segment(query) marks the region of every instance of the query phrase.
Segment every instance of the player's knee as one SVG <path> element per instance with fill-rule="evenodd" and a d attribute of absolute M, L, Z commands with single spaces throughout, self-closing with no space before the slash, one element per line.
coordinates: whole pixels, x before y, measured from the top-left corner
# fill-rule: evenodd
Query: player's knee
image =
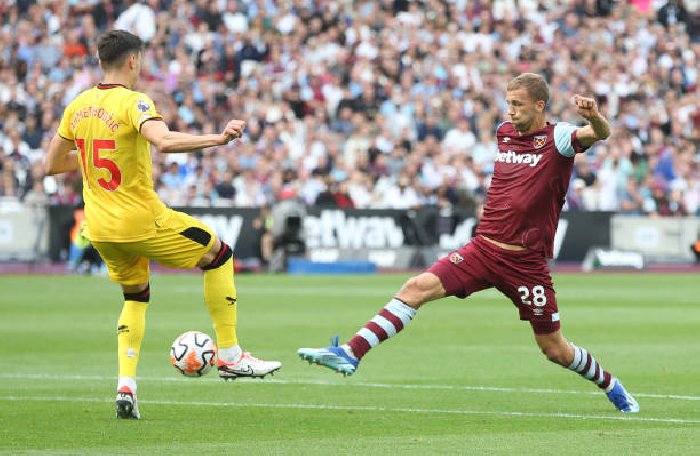
<path fill-rule="evenodd" d="M 198 265 L 202 270 L 206 270 L 215 269 L 220 267 L 226 263 L 232 256 L 232 249 L 225 243 L 221 241 L 220 243 L 220 247 L 218 250 L 214 249 L 210 250 L 210 252 L 201 259 Z"/>
<path fill-rule="evenodd" d="M 568 365 L 568 352 L 564 348 L 557 345 L 551 345 L 553 346 L 541 347 L 542 352 L 547 358 L 551 362 L 564 366 Z"/>
<path fill-rule="evenodd" d="M 424 274 L 426 273 L 412 277 L 405 282 L 398 295 L 398 296 L 410 306 L 416 308 L 420 307 L 423 303 L 436 298 L 437 285 L 440 285 L 437 277 L 431 274 Z M 438 284 L 434 283 L 438 281 Z"/>
<path fill-rule="evenodd" d="M 202 267 L 210 265 L 216 257 L 222 246 L 222 241 L 215 237 L 214 241 L 209 249 L 199 260 L 196 265 L 198 267 L 202 268 Z"/>
<path fill-rule="evenodd" d="M 145 284 L 129 285 L 122 285 L 123 295 L 125 301 L 134 301 L 148 303 L 150 299 L 150 285 L 147 281 Z"/>

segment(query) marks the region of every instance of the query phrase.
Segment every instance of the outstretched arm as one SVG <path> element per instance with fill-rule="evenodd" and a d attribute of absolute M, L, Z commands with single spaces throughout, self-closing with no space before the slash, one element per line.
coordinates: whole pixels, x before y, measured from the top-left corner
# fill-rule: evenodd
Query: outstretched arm
<path fill-rule="evenodd" d="M 244 121 L 236 120 L 232 120 L 228 122 L 223 132 L 219 134 L 212 134 L 198 135 L 174 131 L 170 131 L 167 125 L 162 121 L 158 119 L 154 119 L 145 122 L 142 126 L 140 132 L 142 136 L 161 151 L 166 153 L 187 152 L 193 150 L 211 147 L 220 145 L 224 145 L 233 140 L 241 137 L 246 124 Z"/>
<path fill-rule="evenodd" d="M 585 118 L 590 124 L 576 130 L 576 139 L 581 147 L 587 148 L 597 141 L 608 138 L 610 134 L 610 128 L 609 124 L 599 111 L 597 104 L 594 98 L 583 97 L 575 94 L 574 99 L 578 114 Z"/>
<path fill-rule="evenodd" d="M 73 171 L 79 169 L 79 164 L 74 142 L 63 138 L 59 135 L 55 135 L 50 142 L 47 154 L 44 160 L 45 171 L 47 175 L 53 175 Z"/>

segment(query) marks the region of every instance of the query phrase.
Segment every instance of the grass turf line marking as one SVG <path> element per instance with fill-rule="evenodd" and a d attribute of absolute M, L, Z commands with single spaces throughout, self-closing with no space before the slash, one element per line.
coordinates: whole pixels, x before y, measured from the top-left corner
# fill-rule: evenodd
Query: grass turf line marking
<path fill-rule="evenodd" d="M 531 388 L 492 387 L 482 386 L 461 386 L 426 384 L 392 384 L 357 382 L 338 383 L 322 381 L 301 381 L 269 379 L 240 379 L 236 381 L 259 385 L 291 385 L 345 387 L 357 387 L 399 389 L 448 390 L 459 391 L 489 391 L 513 393 L 559 394 L 578 395 L 601 395 L 600 391 L 585 391 Z M 0 374 L 0 379 L 45 380 L 67 380 L 88 381 L 97 380 L 101 381 L 114 380 L 116 377 L 97 376 L 37 374 Z M 700 396 L 655 394 L 651 393 L 640 393 L 634 392 L 635 397 L 662 399 L 672 399 L 692 401 L 700 401 Z M 175 376 L 176 377 L 140 377 L 138 381 L 175 382 L 193 382 L 193 380 Z M 220 380 L 216 378 L 199 378 L 194 381 L 211 383 Z"/>
<path fill-rule="evenodd" d="M 700 424 L 700 420 L 695 420 L 675 418 L 662 418 L 626 416 L 584 415 L 564 413 L 541 413 L 509 411 L 490 411 L 455 409 L 425 409 L 381 407 L 375 406 L 356 406 L 284 403 L 277 404 L 271 403 L 206 402 L 190 401 L 168 401 L 144 400 L 139 402 L 143 404 L 185 406 L 224 407 L 239 407 L 264 408 L 321 410 L 342 411 L 360 411 L 406 413 L 427 414 L 477 415 L 492 416 L 502 416 L 532 418 L 561 418 L 583 420 L 606 420 L 684 424 Z M 0 401 L 17 402 L 71 402 L 94 403 L 111 403 L 112 399 L 102 398 L 57 396 L 53 397 L 37 396 L 0 396 Z"/>

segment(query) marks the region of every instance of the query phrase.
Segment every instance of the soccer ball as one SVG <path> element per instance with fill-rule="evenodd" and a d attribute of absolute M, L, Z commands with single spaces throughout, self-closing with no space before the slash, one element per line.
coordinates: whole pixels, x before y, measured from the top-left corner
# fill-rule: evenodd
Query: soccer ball
<path fill-rule="evenodd" d="M 217 362 L 217 348 L 210 336 L 205 333 L 197 331 L 189 331 L 182 334 L 176 338 L 171 347 L 170 360 L 172 365 L 186 377 L 199 377 L 208 373 Z"/>

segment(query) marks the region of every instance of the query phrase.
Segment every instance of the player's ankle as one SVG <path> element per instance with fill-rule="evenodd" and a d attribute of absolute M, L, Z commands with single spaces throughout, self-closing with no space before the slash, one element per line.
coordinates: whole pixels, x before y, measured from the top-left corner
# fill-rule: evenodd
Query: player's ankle
<path fill-rule="evenodd" d="M 343 344 L 341 347 L 345 352 L 348 356 L 355 360 L 359 360 L 359 359 L 354 353 L 351 347 L 347 344 Z"/>
<path fill-rule="evenodd" d="M 136 394 L 137 390 L 137 385 L 135 379 L 132 377 L 122 376 L 124 377 L 119 377 L 118 380 L 117 390 L 119 390 L 125 387 L 129 388 L 133 394 Z"/>
<path fill-rule="evenodd" d="M 223 347 L 219 347 L 218 351 L 218 355 L 219 359 L 225 363 L 229 364 L 234 363 L 239 360 L 243 352 L 239 345 L 234 345 L 234 346 L 222 348 Z"/>

